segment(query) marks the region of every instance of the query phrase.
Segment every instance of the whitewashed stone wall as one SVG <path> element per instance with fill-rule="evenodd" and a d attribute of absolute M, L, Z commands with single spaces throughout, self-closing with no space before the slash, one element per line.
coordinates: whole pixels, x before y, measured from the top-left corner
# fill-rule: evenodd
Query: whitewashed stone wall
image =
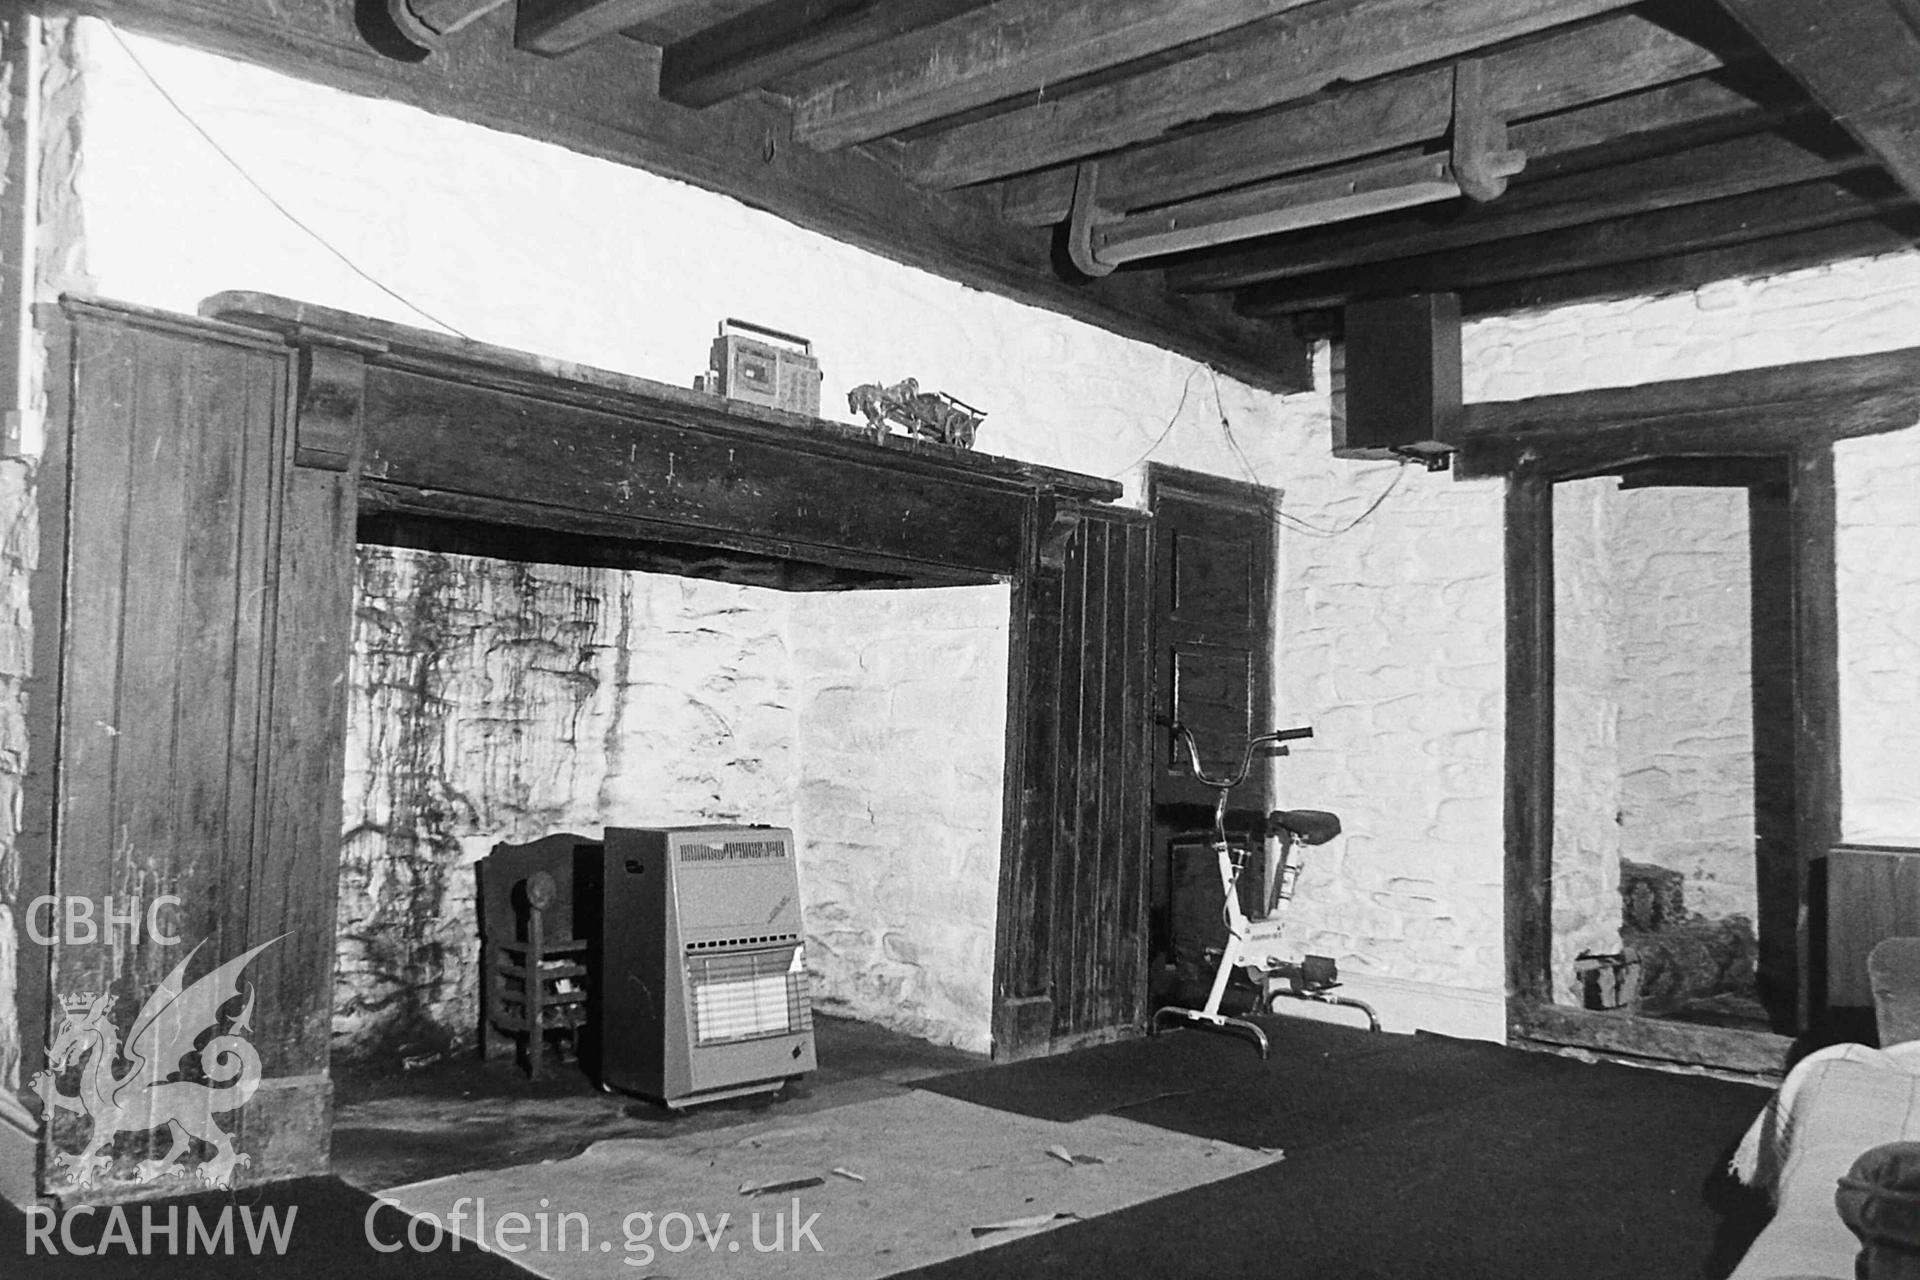
<path fill-rule="evenodd" d="M 1677 869 L 1687 876 L 1686 908 L 1706 916 L 1756 915 L 1748 522 L 1744 489 L 1662 488 L 1623 490 L 1612 476 L 1558 484 L 1554 494 L 1556 734 L 1553 899 L 1553 970 L 1557 1000 L 1579 1003 L 1572 963 L 1582 951 L 1611 952 L 1621 945 L 1620 858 Z"/>
<path fill-rule="evenodd" d="M 1010 598 L 1006 586 L 808 594 L 794 598 L 790 621 L 799 733 L 795 834 L 805 850 L 805 901 L 809 952 L 821 1007 L 978 1052 L 988 1052 L 1000 849 Z"/>
<path fill-rule="evenodd" d="M 1841 661 L 1843 828 L 1846 838 L 1863 842 L 1920 845 L 1920 567 L 1920 427 L 1899 434 L 1840 442 L 1836 450 L 1836 480 L 1839 493 L 1838 582 Z M 1920 287 L 1914 302 L 1899 310 L 1889 305 L 1888 323 L 1905 320 L 1910 336 L 1920 322 Z"/>
<path fill-rule="evenodd" d="M 23 776 L 32 761 L 26 723 L 34 634 L 28 598 L 30 578 L 40 559 L 37 474 L 44 433 L 41 426 L 46 404 L 42 335 L 26 334 L 27 353 L 0 350 L 0 360 L 21 363 L 16 403 L 0 404 L 0 410 L 21 411 L 20 456 L 0 460 L 0 1197 L 30 1186 L 32 1173 L 11 1167 L 14 1133 L 33 1131 L 32 1114 L 15 1104 L 23 1044 L 44 1029 L 19 1027 L 15 987 L 22 957 L 15 954 L 17 914 L 41 888 L 23 883 L 17 844 L 21 825 Z M 63 269 L 68 278 L 82 279 L 77 206 L 58 178 L 71 169 L 68 140 L 50 133 L 37 137 L 29 103 L 57 115 L 77 109 L 79 91 L 73 61 L 58 56 L 6 68 L 0 75 L 0 198 L 8 207 L 8 217 L 31 215 L 40 229 L 35 263 L 6 263 L 5 270 L 26 272 L 33 298 L 44 303 L 55 295 L 48 281 Z M 44 146 L 44 155 L 24 159 L 35 168 L 51 167 L 53 179 L 39 173 L 38 192 L 11 185 L 14 146 Z M 18 11 L 0 20 L 9 35 L 37 21 Z"/>
<path fill-rule="evenodd" d="M 1335 957 L 1355 993 L 1379 1000 L 1390 1026 L 1414 1023 L 1498 1037 L 1502 1024 L 1496 1001 L 1457 1000 L 1454 991 L 1490 994 L 1503 988 L 1502 777 L 1504 673 L 1501 490 L 1496 483 L 1458 481 L 1392 465 L 1355 466 L 1329 458 L 1323 425 L 1294 439 L 1285 510 L 1306 514 L 1315 531 L 1289 528 L 1282 533 L 1281 634 L 1277 663 L 1280 722 L 1312 721 L 1317 736 L 1277 763 L 1276 794 L 1282 804 L 1329 808 L 1343 815 L 1345 837 L 1310 854 L 1295 906 L 1306 950 Z M 1395 491 L 1364 523 L 1352 524 L 1390 484 Z M 1368 983 L 1392 980 L 1377 992 Z"/>
<path fill-rule="evenodd" d="M 1620 614 L 1622 585 L 1614 565 L 1617 481 L 1607 476 L 1558 484 L 1554 489 L 1555 733 L 1552 974 L 1557 1002 L 1578 1005 L 1583 1001 L 1573 965 L 1581 953 L 1607 954 L 1619 951 L 1621 914 L 1620 881 L 1622 779 Z"/>
<path fill-rule="evenodd" d="M 680 383 L 702 368 L 714 322 L 734 314 L 812 336 L 826 366 L 829 413 L 851 384 L 910 375 L 989 409 L 981 449 L 1128 481 L 1134 494 L 1144 455 L 1225 476 L 1251 476 L 1285 491 L 1276 718 L 1315 721 L 1320 737 L 1279 765 L 1279 796 L 1341 811 L 1350 835 L 1313 855 L 1298 912 L 1310 946 L 1339 957 L 1363 995 L 1384 993 L 1390 1022 L 1502 1035 L 1501 804 L 1503 665 L 1500 486 L 1330 458 L 1325 393 L 1276 398 L 1210 375 L 1175 355 L 930 277 L 800 230 L 721 198 L 572 153 L 128 35 L 124 42 L 254 181 L 247 182 L 165 103 L 102 25 L 82 26 L 83 113 L 62 135 L 77 140 L 89 284 L 108 295 L 184 310 L 221 288 L 255 288 L 431 328 L 423 312 L 482 340 Z M 1509 398 L 1910 344 L 1920 325 L 1920 258 L 1906 257 L 1705 290 L 1678 299 L 1574 308 L 1479 323 L 1468 330 L 1468 397 Z M 1849 830 L 1904 820 L 1895 780 L 1853 734 L 1843 748 Z M 1893 690 L 1856 637 L 1884 634 L 1896 652 L 1913 633 L 1893 623 L 1848 632 L 1847 723 L 1901 724 L 1899 707 L 1877 720 L 1868 703 Z M 1870 566 L 1888 543 L 1861 508 L 1858 472 L 1843 449 L 1843 575 Z M 266 188 L 332 248 L 295 226 L 252 185 Z M 1348 528 L 1391 483 L 1396 488 L 1364 522 Z"/>
<path fill-rule="evenodd" d="M 16 1016 L 15 980 L 17 971 L 15 915 L 38 890 L 23 884 L 16 840 L 20 830 L 21 786 L 30 748 L 25 720 L 28 681 L 32 674 L 32 626 L 27 602 L 28 582 L 38 556 L 37 504 L 34 496 L 32 463 L 13 459 L 0 461 L 0 1091 L 20 1087 L 21 1035 Z"/>
<path fill-rule="evenodd" d="M 1624 857 L 1680 871 L 1686 876 L 1686 909 L 1713 918 L 1742 914 L 1753 920 L 1757 911 L 1755 846 L 1750 563 L 1746 490 L 1742 488 L 1651 488 L 1615 491 L 1611 564 L 1620 581 L 1619 671 L 1620 843 Z"/>

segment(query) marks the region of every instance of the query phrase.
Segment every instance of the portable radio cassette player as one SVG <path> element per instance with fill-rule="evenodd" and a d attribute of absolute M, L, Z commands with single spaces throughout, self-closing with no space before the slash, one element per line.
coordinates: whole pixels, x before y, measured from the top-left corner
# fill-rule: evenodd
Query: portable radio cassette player
<path fill-rule="evenodd" d="M 730 318 L 722 322 L 710 352 L 711 377 L 706 388 L 725 397 L 818 418 L 822 375 L 808 339 Z"/>

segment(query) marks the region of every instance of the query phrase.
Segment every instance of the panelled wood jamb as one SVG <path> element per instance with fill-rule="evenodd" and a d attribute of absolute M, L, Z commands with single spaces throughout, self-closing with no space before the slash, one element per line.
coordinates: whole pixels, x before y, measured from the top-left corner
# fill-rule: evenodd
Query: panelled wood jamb
<path fill-rule="evenodd" d="M 1837 559 L 1837 498 L 1832 440 L 1815 438 L 1797 447 L 1789 458 L 1789 519 L 1792 541 L 1794 751 L 1794 833 L 1803 895 L 1811 888 L 1814 866 L 1841 837 L 1840 715 Z M 1810 1026 L 1822 1011 L 1813 1005 L 1815 957 L 1812 948 L 1810 912 L 1802 906 L 1797 931 L 1799 1025 Z"/>
<path fill-rule="evenodd" d="M 1505 520 L 1507 685 L 1505 766 L 1506 964 L 1509 1001 L 1529 1004 L 1551 1001 L 1552 838 L 1554 803 L 1554 664 L 1553 481 L 1530 467 L 1508 477 Z"/>
<path fill-rule="evenodd" d="M 1150 747 L 1146 634 L 1149 625 L 1148 518 L 1141 513 L 1043 495 L 1030 507 L 1025 571 L 1015 579 L 1011 607 L 1006 813 L 996 937 L 993 1034 L 995 1057 L 1014 1059 L 1056 1052 L 1138 1031 L 1145 1012 L 1145 867 Z"/>
<path fill-rule="evenodd" d="M 1057 534 L 1061 549 L 1070 526 L 1060 521 L 1054 500 L 1038 495 L 1025 509 L 1023 570 L 1012 579 L 1009 606 L 1008 704 L 1003 791 L 1003 828 L 996 919 L 992 1025 L 993 1055 L 1001 1060 L 1047 1053 L 1053 1016 L 1051 992 L 1043 965 L 1044 951 L 1031 929 L 1013 924 L 1034 920 L 1043 896 L 1040 880 L 1046 864 L 1039 851 L 1047 815 L 1045 761 L 1050 759 L 1055 728 L 1053 718 L 1034 714 L 1034 708 L 1050 705 L 1055 688 L 1048 660 L 1057 648 L 1064 556 L 1046 550 Z"/>

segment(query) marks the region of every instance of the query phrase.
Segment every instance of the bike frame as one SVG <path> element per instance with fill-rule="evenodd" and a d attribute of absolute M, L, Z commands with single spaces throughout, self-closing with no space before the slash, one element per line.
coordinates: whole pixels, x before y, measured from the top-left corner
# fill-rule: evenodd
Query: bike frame
<path fill-rule="evenodd" d="M 1372 1031 L 1381 1029 L 1376 1013 L 1363 1002 L 1328 992 L 1336 984 L 1332 962 L 1322 957 L 1288 957 L 1281 948 L 1286 916 L 1303 862 L 1302 846 L 1275 813 L 1264 826 L 1265 873 L 1270 885 L 1261 917 L 1248 917 L 1241 904 L 1237 884 L 1253 851 L 1249 845 L 1235 845 L 1225 825 L 1230 791 L 1246 779 L 1257 754 L 1287 755 L 1287 742 L 1312 737 L 1311 727 L 1274 730 L 1248 740 L 1237 767 L 1225 775 L 1211 775 L 1204 770 L 1193 734 L 1178 723 L 1171 730 L 1188 757 L 1194 779 L 1215 792 L 1212 850 L 1216 858 L 1223 894 L 1223 918 L 1229 933 L 1204 1006 L 1197 1010 L 1170 1005 L 1155 1011 L 1149 1030 L 1156 1035 L 1164 1018 L 1249 1034 L 1266 1058 L 1270 1048 L 1265 1030 L 1249 1019 L 1223 1014 L 1220 1010 L 1234 968 L 1244 968 L 1261 991 L 1255 1009 L 1270 1009 L 1273 999 L 1283 996 L 1357 1008 L 1366 1013 Z"/>

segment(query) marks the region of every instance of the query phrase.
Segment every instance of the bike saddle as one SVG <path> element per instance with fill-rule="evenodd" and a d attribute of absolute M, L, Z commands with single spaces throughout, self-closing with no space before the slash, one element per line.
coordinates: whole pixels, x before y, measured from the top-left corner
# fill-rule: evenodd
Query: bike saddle
<path fill-rule="evenodd" d="M 1268 818 L 1269 830 L 1285 830 L 1302 844 L 1310 846 L 1322 844 L 1340 834 L 1342 828 L 1339 817 L 1331 812 L 1311 810 L 1272 811 Z"/>

